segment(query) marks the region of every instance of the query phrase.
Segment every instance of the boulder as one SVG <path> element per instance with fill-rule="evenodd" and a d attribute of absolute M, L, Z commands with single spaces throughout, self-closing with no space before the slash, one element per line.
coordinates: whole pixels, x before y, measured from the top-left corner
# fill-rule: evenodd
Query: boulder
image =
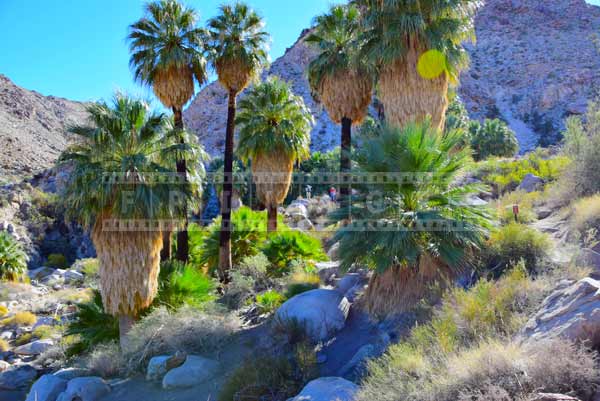
<path fill-rule="evenodd" d="M 61 369 L 54 373 L 54 376 L 56 376 L 62 379 L 66 380 L 70 380 L 79 377 L 89 376 L 91 372 L 87 369 L 83 368 L 70 367 L 72 368 L 65 368 Z"/>
<path fill-rule="evenodd" d="M 525 176 L 520 184 L 517 189 L 529 193 L 541 189 L 544 183 L 541 178 L 533 174 L 530 173 Z"/>
<path fill-rule="evenodd" d="M 8 390 L 8 391 L 28 388 L 33 381 L 37 378 L 38 373 L 36 369 L 28 365 L 22 365 L 17 367 L 9 369 L 1 373 L 0 374 L 0 390 Z"/>
<path fill-rule="evenodd" d="M 345 378 L 353 380 L 354 379 L 362 376 L 365 372 L 367 363 L 369 359 L 376 357 L 380 355 L 380 353 L 377 346 L 373 344 L 366 344 L 359 349 L 351 359 L 352 360 L 348 361 L 340 371 L 339 374 Z"/>
<path fill-rule="evenodd" d="M 146 380 L 150 381 L 154 381 L 161 380 L 167 372 L 173 369 L 182 365 L 186 360 L 186 354 L 177 352 L 175 355 L 169 356 L 171 355 L 156 356 L 150 359 L 147 369 Z"/>
<path fill-rule="evenodd" d="M 579 399 L 569 396 L 561 394 L 545 393 L 538 393 L 529 400 L 534 401 L 580 401 Z"/>
<path fill-rule="evenodd" d="M 350 305 L 346 298 L 336 290 L 322 289 L 315 289 L 296 295 L 284 303 L 276 312 L 276 319 L 284 324 L 287 322 L 296 322 L 304 326 L 309 337 L 315 342 L 327 340 L 336 332 L 343 328 L 348 314 Z"/>
<path fill-rule="evenodd" d="M 67 283 L 80 282 L 82 282 L 84 278 L 83 274 L 75 270 L 67 270 L 64 275 L 64 278 Z"/>
<path fill-rule="evenodd" d="M 31 280 L 40 280 L 54 273 L 54 269 L 49 267 L 42 266 L 35 269 L 28 270 L 27 274 Z"/>
<path fill-rule="evenodd" d="M 544 300 L 540 309 L 527 323 L 519 335 L 521 341 L 532 341 L 543 340 L 556 337 L 563 337 L 573 341 L 589 341 L 591 346 L 600 345 L 600 281 L 588 277 L 568 286 L 562 286 Z"/>
<path fill-rule="evenodd" d="M 352 288 L 358 284 L 361 279 L 360 273 L 348 273 L 337 282 L 335 289 L 343 295 L 347 292 Z"/>
<path fill-rule="evenodd" d="M 31 388 L 25 401 L 56 401 L 58 395 L 66 389 L 67 381 L 54 375 L 46 374 L 36 381 Z"/>
<path fill-rule="evenodd" d="M 308 219 L 302 219 L 296 223 L 296 228 L 302 231 L 312 231 L 314 230 L 314 226 L 312 222 Z"/>
<path fill-rule="evenodd" d="M 49 316 L 42 316 L 37 318 L 36 322 L 33 326 L 32 329 L 34 329 L 40 326 L 53 326 L 59 323 L 59 320 Z"/>
<path fill-rule="evenodd" d="M 164 389 L 183 388 L 193 387 L 213 379 L 216 375 L 219 367 L 218 362 L 210 359 L 199 356 L 189 355 L 181 366 L 175 368 L 167 372 L 162 381 L 162 386 Z"/>
<path fill-rule="evenodd" d="M 14 353 L 20 355 L 38 355 L 42 353 L 54 345 L 53 340 L 49 339 L 45 339 L 41 340 L 37 340 L 24 345 L 18 347 L 13 350 Z"/>
<path fill-rule="evenodd" d="M 65 390 L 58 397 L 56 401 L 97 401 L 99 400 L 111 391 L 110 387 L 102 378 L 91 376 L 89 377 L 83 377 L 75 378 L 69 381 Z"/>
<path fill-rule="evenodd" d="M 295 201 L 286 208 L 286 214 L 292 218 L 296 222 L 303 220 L 308 220 L 308 211 L 307 207 L 303 204 Z"/>
<path fill-rule="evenodd" d="M 349 381 L 339 377 L 322 377 L 309 382 L 297 396 L 291 399 L 294 401 L 352 401 L 359 389 L 357 385 Z"/>

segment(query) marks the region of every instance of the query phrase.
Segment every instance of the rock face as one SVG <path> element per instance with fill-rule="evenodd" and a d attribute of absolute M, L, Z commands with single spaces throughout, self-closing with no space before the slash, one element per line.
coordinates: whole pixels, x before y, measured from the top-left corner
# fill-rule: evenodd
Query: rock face
<path fill-rule="evenodd" d="M 315 289 L 300 294 L 293 297 L 284 303 L 276 312 L 276 319 L 283 324 L 290 322 L 295 322 L 304 326 L 308 336 L 315 342 L 327 340 L 337 331 L 343 328 L 349 311 L 350 304 L 338 291 L 325 289 Z"/>
<path fill-rule="evenodd" d="M 0 150 L 0 184 L 12 177 L 20 177 L 50 167 L 72 139 L 70 135 L 65 133 L 65 127 L 71 124 L 84 123 L 86 116 L 84 104 L 50 96 L 46 97 L 36 92 L 27 90 L 17 86 L 6 77 L 0 74 Z"/>
<path fill-rule="evenodd" d="M 356 384 L 342 378 L 336 377 L 322 377 L 308 383 L 298 395 L 291 400 L 294 401 L 352 401 L 359 388 Z"/>
<path fill-rule="evenodd" d="M 27 397 L 26 401 L 55 401 L 59 394 L 65 390 L 67 385 L 67 381 L 57 376 L 48 374 L 42 377 L 34 383 Z"/>
<path fill-rule="evenodd" d="M 590 346 L 600 346 L 600 281 L 590 278 L 585 278 L 572 285 L 557 290 L 545 299 L 539 311 L 528 322 L 520 334 L 521 339 L 527 341 L 543 340 L 555 337 L 563 337 L 573 341 L 589 341 Z"/>
<path fill-rule="evenodd" d="M 583 113 L 593 95 L 594 87 L 600 83 L 600 58 L 591 37 L 600 31 L 600 7 L 589 5 L 583 0 L 487 0 L 476 18 L 477 44 L 467 47 L 472 60 L 470 69 L 462 74 L 459 92 L 472 118 L 499 117 L 507 121 L 518 137 L 522 150 L 529 150 L 537 144 L 539 134 L 551 141 L 566 115 Z M 326 151 L 340 145 L 339 128 L 331 122 L 322 106 L 312 99 L 306 78 L 306 67 L 315 53 L 303 42 L 302 37 L 281 57 L 274 62 L 268 72 L 290 82 L 295 93 L 302 96 L 316 119 L 316 124 L 312 132 L 311 150 Z M 218 83 L 212 83 L 200 92 L 185 111 L 184 115 L 187 126 L 196 132 L 209 154 L 222 156 L 226 117 L 227 95 Z"/>

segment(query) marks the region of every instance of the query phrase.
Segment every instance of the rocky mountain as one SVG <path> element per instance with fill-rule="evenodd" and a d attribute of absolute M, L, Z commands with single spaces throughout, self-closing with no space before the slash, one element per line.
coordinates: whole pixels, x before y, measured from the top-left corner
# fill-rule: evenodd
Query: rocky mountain
<path fill-rule="evenodd" d="M 83 103 L 75 102 L 51 96 L 44 96 L 34 91 L 30 91 L 17 86 L 8 78 L 0 74 L 0 150 L 0 185 L 17 177 L 27 176 L 51 166 L 72 138 L 64 130 L 69 124 L 83 123 L 85 119 L 85 107 Z"/>
<path fill-rule="evenodd" d="M 459 92 L 472 118 L 498 117 L 503 119 L 516 131 L 523 151 L 534 148 L 538 142 L 555 142 L 566 115 L 583 113 L 589 99 L 593 98 L 600 83 L 600 54 L 595 44 L 594 34 L 600 33 L 600 7 L 589 5 L 583 0 L 487 0 L 476 18 L 477 43 L 468 47 L 472 60 L 470 69 L 463 73 Z M 339 129 L 330 121 L 322 107 L 312 99 L 304 71 L 315 52 L 303 42 L 304 31 L 299 40 L 272 64 L 267 74 L 277 75 L 292 84 L 295 93 L 301 95 L 312 110 L 317 122 L 312 133 L 312 150 L 329 150 L 339 144 Z M 201 90 L 183 114 L 187 125 L 196 132 L 210 154 L 219 155 L 223 152 L 227 101 L 226 93 L 216 81 Z"/>

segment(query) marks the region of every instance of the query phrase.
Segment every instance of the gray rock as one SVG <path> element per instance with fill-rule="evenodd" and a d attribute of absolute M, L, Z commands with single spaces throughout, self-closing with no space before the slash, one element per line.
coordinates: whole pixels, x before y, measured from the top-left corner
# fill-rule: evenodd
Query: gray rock
<path fill-rule="evenodd" d="M 381 352 L 377 346 L 373 344 L 366 344 L 359 349 L 351 359 L 351 360 L 346 363 L 339 373 L 341 376 L 347 379 L 353 380 L 358 377 L 362 377 L 366 370 L 366 366 L 369 359 L 379 356 Z"/>
<path fill-rule="evenodd" d="M 580 401 L 579 399 L 569 396 L 561 394 L 545 393 L 537 393 L 536 395 L 531 398 L 528 398 L 528 400 L 533 401 Z"/>
<path fill-rule="evenodd" d="M 1 333 L 0 334 L 0 339 L 7 340 L 7 341 L 12 339 L 14 335 L 13 331 L 9 330 L 8 331 L 4 331 Z"/>
<path fill-rule="evenodd" d="M 524 191 L 528 193 L 533 192 L 542 188 L 544 183 L 541 178 L 533 174 L 530 173 L 525 176 L 520 184 L 517 189 Z"/>
<path fill-rule="evenodd" d="M 0 373 L 5 371 L 9 369 L 12 366 L 9 363 L 3 360 L 0 360 Z"/>
<path fill-rule="evenodd" d="M 81 273 L 75 270 L 67 270 L 64 275 L 64 278 L 66 282 L 70 283 L 83 281 L 84 277 L 85 276 Z"/>
<path fill-rule="evenodd" d="M 167 362 L 170 357 L 169 355 L 163 355 L 159 356 L 156 356 L 150 359 L 148 364 L 146 376 L 146 380 L 150 381 L 161 380 L 167 372 Z"/>
<path fill-rule="evenodd" d="M 164 389 L 183 388 L 191 387 L 208 381 L 214 378 L 217 373 L 219 366 L 218 362 L 200 356 L 188 355 L 185 362 L 182 365 L 167 372 L 162 381 L 162 386 Z"/>
<path fill-rule="evenodd" d="M 297 295 L 285 302 L 276 312 L 276 319 L 283 324 L 294 322 L 303 325 L 309 337 L 315 342 L 327 340 L 337 331 L 341 330 L 344 326 L 349 310 L 350 304 L 338 291 L 325 289 L 315 289 Z"/>
<path fill-rule="evenodd" d="M 518 336 L 523 341 L 533 341 L 544 340 L 556 337 L 562 337 L 574 341 L 589 341 L 591 346 L 598 346 L 598 333 L 600 333 L 600 281 L 590 278 L 585 278 L 567 287 L 562 286 L 544 300 L 540 309 L 528 322 Z"/>
<path fill-rule="evenodd" d="M 42 266 L 35 269 L 28 270 L 28 275 L 31 280 L 40 280 L 54 273 L 54 269 L 53 269 L 49 267 Z"/>
<path fill-rule="evenodd" d="M 72 379 L 68 383 L 65 391 L 58 396 L 57 401 L 97 401 L 99 400 L 111 391 L 107 383 L 99 377 L 92 377 L 81 377 Z"/>
<path fill-rule="evenodd" d="M 49 339 L 45 339 L 43 340 L 37 340 L 27 344 L 18 347 L 13 350 L 14 353 L 20 355 L 38 355 L 42 353 L 49 348 L 54 345 L 53 340 Z"/>
<path fill-rule="evenodd" d="M 20 366 L 11 368 L 1 373 L 0 374 L 0 390 L 13 390 L 26 389 L 37 377 L 38 373 L 36 369 L 29 365 L 22 365 Z"/>
<path fill-rule="evenodd" d="M 312 231 L 314 230 L 314 226 L 312 222 L 308 219 L 305 219 L 303 218 L 296 223 L 296 228 L 302 231 Z"/>
<path fill-rule="evenodd" d="M 349 290 L 353 287 L 358 284 L 361 279 L 360 273 L 348 273 L 338 281 L 335 288 L 339 293 L 343 295 Z"/>
<path fill-rule="evenodd" d="M 70 367 L 72 368 L 65 368 L 61 369 L 54 373 L 53 375 L 65 380 L 70 380 L 75 378 L 89 376 L 91 372 L 90 369 Z"/>
<path fill-rule="evenodd" d="M 53 326 L 57 324 L 58 320 L 52 317 L 46 316 L 42 316 L 37 318 L 36 322 L 33 326 L 32 328 L 34 329 L 40 326 Z"/>
<path fill-rule="evenodd" d="M 49 374 L 43 376 L 34 383 L 29 392 L 26 401 L 56 401 L 58 395 L 66 389 L 67 381 L 59 377 Z"/>
<path fill-rule="evenodd" d="M 356 394 L 359 389 L 357 385 L 349 381 L 339 377 L 322 377 L 308 383 L 298 395 L 291 400 L 294 401 L 350 401 L 354 400 Z"/>

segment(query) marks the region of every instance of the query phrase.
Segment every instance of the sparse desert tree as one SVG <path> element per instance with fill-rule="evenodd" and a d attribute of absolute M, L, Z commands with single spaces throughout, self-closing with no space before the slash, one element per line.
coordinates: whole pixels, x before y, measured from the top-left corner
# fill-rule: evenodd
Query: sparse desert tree
<path fill-rule="evenodd" d="M 134 72 L 135 79 L 145 85 L 152 87 L 154 93 L 163 105 L 173 111 L 176 130 L 184 131 L 184 125 L 182 113 L 183 107 L 193 96 L 195 87 L 194 81 L 201 85 L 207 81 L 204 39 L 204 30 L 196 26 L 197 16 L 194 10 L 186 7 L 176 0 L 157 0 L 146 4 L 146 14 L 142 19 L 131 25 L 128 37 L 131 52 L 130 65 Z M 184 204 L 181 216 L 184 221 L 184 227 L 177 233 L 177 260 L 187 261 L 189 252 L 187 226 L 187 208 Z M 186 159 L 182 157 L 177 160 L 176 169 L 178 173 L 187 176 L 188 171 Z M 163 259 L 170 257 L 170 232 L 165 237 Z M 179 141 L 184 144 L 184 134 Z"/>
<path fill-rule="evenodd" d="M 378 131 L 358 150 L 356 158 L 359 171 L 366 173 L 388 173 L 391 178 L 384 182 L 359 186 L 361 196 L 354 200 L 350 210 L 353 222 L 340 228 L 332 240 L 338 242 L 342 266 L 348 268 L 356 263 L 368 267 L 374 271 L 366 293 L 366 307 L 374 315 L 384 315 L 410 309 L 423 295 L 429 285 L 452 277 L 452 272 L 467 265 L 469 252 L 480 247 L 491 224 L 487 209 L 469 204 L 467 198 L 482 189 L 474 185 L 451 186 L 469 156 L 470 149 L 460 147 L 461 135 L 457 131 L 443 135 L 426 125 L 410 124 L 403 128 L 391 126 L 375 127 Z M 338 219 L 345 219 L 349 211 L 342 208 L 332 215 Z"/>
<path fill-rule="evenodd" d="M 351 133 L 353 124 L 360 124 L 367 114 L 368 107 L 371 101 L 373 86 L 373 80 L 368 66 L 359 55 L 362 43 L 361 38 L 362 29 L 359 9 L 353 5 L 337 5 L 331 7 L 329 13 L 317 17 L 312 33 L 306 38 L 306 42 L 318 49 L 319 55 L 308 65 L 308 76 L 311 89 L 324 105 L 331 119 L 336 123 L 341 125 L 341 149 L 340 172 L 345 173 L 351 170 L 351 147 L 352 137 Z M 341 185 L 340 192 L 342 199 L 350 194 L 350 185 Z"/>
<path fill-rule="evenodd" d="M 394 126 L 402 126 L 412 122 L 422 122 L 430 115 L 432 127 L 443 130 L 446 109 L 448 105 L 447 95 L 449 83 L 457 81 L 461 69 L 467 65 L 468 56 L 462 44 L 464 40 L 474 39 L 473 15 L 481 2 L 477 0 L 358 0 L 357 2 L 364 12 L 365 45 L 362 55 L 379 65 L 378 97 L 383 104 L 386 121 Z"/>
<path fill-rule="evenodd" d="M 90 229 L 99 262 L 100 289 L 105 312 L 118 317 L 122 344 L 125 335 L 140 312 L 151 304 L 157 292 L 157 282 L 162 244 L 162 232 L 153 225 L 156 219 L 172 219 L 178 207 L 169 196 L 174 187 L 155 179 L 156 175 L 173 171 L 168 153 L 179 147 L 178 134 L 169 129 L 168 118 L 162 114 L 150 113 L 145 102 L 118 95 L 112 104 L 98 103 L 88 106 L 89 125 L 71 127 L 69 131 L 82 139 L 61 155 L 61 162 L 71 164 L 73 168 L 63 199 L 68 216 Z M 177 189 L 190 203 L 195 192 L 192 183 L 183 187 L 177 183 Z"/>
<path fill-rule="evenodd" d="M 250 90 L 240 102 L 240 111 L 235 123 L 239 126 L 239 140 L 237 152 L 244 161 L 251 161 L 251 165 L 258 198 L 268 209 L 268 231 L 277 231 L 277 206 L 285 200 L 290 186 L 294 164 L 307 158 L 310 153 L 310 134 L 314 119 L 301 97 L 294 95 L 289 85 L 274 76 L 265 82 L 257 85 Z"/>
<path fill-rule="evenodd" d="M 263 30 L 264 24 L 262 18 L 247 5 L 240 2 L 230 5 L 222 5 L 218 15 L 208 21 L 209 55 L 210 60 L 218 76 L 218 80 L 228 93 L 228 109 L 224 158 L 224 178 L 221 206 L 222 212 L 220 244 L 219 273 L 221 281 L 227 282 L 231 268 L 231 200 L 233 189 L 232 179 L 236 102 L 236 97 L 259 73 L 268 60 L 267 47 L 268 34 Z"/>

